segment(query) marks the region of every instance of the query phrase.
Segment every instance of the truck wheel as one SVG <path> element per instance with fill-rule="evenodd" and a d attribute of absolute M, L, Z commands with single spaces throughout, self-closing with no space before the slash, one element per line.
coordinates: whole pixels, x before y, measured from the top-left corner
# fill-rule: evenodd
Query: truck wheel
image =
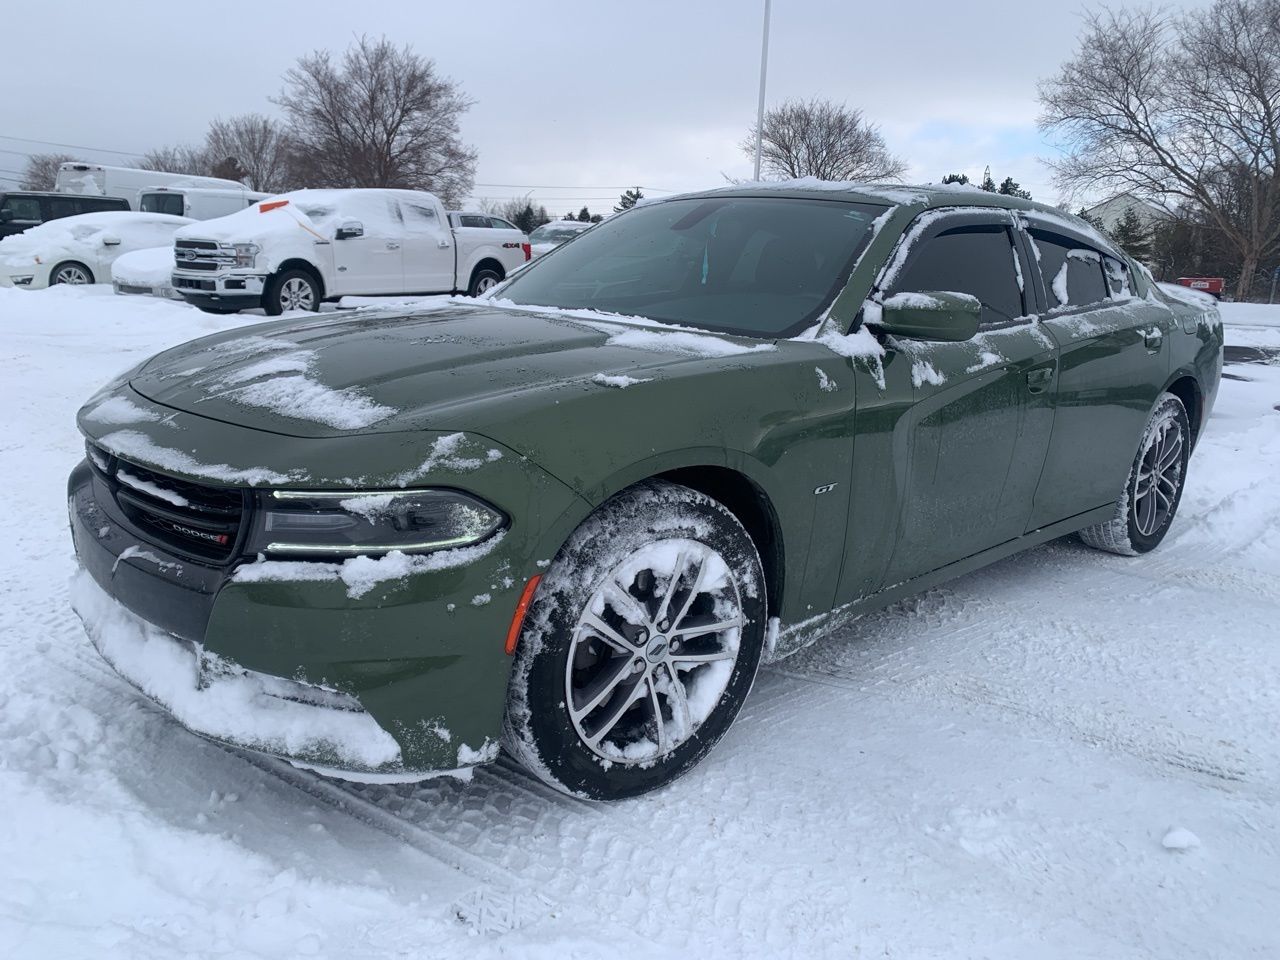
<path fill-rule="evenodd" d="M 268 316 L 277 316 L 286 310 L 303 310 L 313 312 L 318 311 L 321 298 L 318 283 L 309 272 L 299 269 L 290 269 L 276 274 L 268 285 L 263 297 L 263 308 Z"/>
<path fill-rule="evenodd" d="M 468 289 L 468 296 L 475 297 L 487 291 L 501 282 L 504 278 L 498 270 L 488 267 L 481 267 L 474 272 Z"/>
<path fill-rule="evenodd" d="M 563 792 L 600 801 L 626 799 L 668 784 L 699 762 L 730 727 L 751 687 L 764 646 L 766 616 L 763 569 L 752 539 L 735 516 L 720 503 L 692 489 L 666 482 L 649 481 L 619 493 L 587 518 L 561 549 L 537 588 L 526 618 L 509 686 L 504 743 L 532 773 Z"/>

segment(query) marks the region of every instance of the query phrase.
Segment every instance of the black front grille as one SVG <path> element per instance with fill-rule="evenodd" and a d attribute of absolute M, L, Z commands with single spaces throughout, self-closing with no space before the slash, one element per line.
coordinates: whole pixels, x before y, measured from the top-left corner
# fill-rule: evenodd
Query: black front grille
<path fill-rule="evenodd" d="M 218 250 L 218 243 L 214 241 L 202 240 L 176 240 L 175 245 L 176 249 L 209 250 Z"/>
<path fill-rule="evenodd" d="M 246 512 L 246 492 L 239 489 L 207 486 L 177 479 L 110 456 L 100 448 L 89 445 L 89 460 L 107 481 L 118 505 L 130 522 L 144 537 L 181 555 L 218 562 L 226 561 L 236 552 Z"/>
<path fill-rule="evenodd" d="M 172 279 L 175 288 L 211 291 L 216 290 L 216 284 L 211 280 L 195 279 L 175 276 Z"/>
<path fill-rule="evenodd" d="M 211 260 L 188 260 L 181 257 L 175 257 L 175 267 L 179 269 L 198 271 L 217 271 L 227 264 Z"/>

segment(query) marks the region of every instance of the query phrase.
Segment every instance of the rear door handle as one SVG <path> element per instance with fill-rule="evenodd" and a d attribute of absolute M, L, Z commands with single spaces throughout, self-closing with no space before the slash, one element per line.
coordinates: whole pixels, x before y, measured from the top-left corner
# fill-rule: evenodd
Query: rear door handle
<path fill-rule="evenodd" d="M 1029 392 L 1033 394 L 1044 393 L 1053 383 L 1054 367 L 1040 367 L 1028 371 L 1026 376 Z"/>

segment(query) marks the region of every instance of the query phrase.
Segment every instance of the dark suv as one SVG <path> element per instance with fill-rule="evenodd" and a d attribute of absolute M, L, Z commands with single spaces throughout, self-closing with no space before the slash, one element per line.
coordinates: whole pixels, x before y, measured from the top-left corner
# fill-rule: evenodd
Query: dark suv
<path fill-rule="evenodd" d="M 47 192 L 0 192 L 0 238 L 21 233 L 44 222 L 80 214 L 107 211 L 127 211 L 131 207 L 126 199 L 117 197 L 87 196 Z"/>

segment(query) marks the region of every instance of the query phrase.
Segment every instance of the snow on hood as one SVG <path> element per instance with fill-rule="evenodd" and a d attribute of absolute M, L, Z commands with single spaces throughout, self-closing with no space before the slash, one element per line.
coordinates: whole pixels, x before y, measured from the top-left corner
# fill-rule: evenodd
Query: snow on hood
<path fill-rule="evenodd" d="M 163 246 L 132 251 L 121 255 L 112 265 L 112 279 L 118 282 L 136 286 L 157 287 L 169 284 L 174 265 L 174 255 L 172 246 Z"/>
<path fill-rule="evenodd" d="M 151 247 L 178 229 L 195 222 L 188 218 L 161 214 L 138 213 L 130 211 L 110 211 L 63 218 L 43 223 L 20 234 L 0 239 L 0 261 L 15 266 L 30 264 L 35 256 L 46 262 L 65 256 L 85 257 L 101 246 L 103 234 L 113 235 L 121 239 L 123 248 Z"/>

